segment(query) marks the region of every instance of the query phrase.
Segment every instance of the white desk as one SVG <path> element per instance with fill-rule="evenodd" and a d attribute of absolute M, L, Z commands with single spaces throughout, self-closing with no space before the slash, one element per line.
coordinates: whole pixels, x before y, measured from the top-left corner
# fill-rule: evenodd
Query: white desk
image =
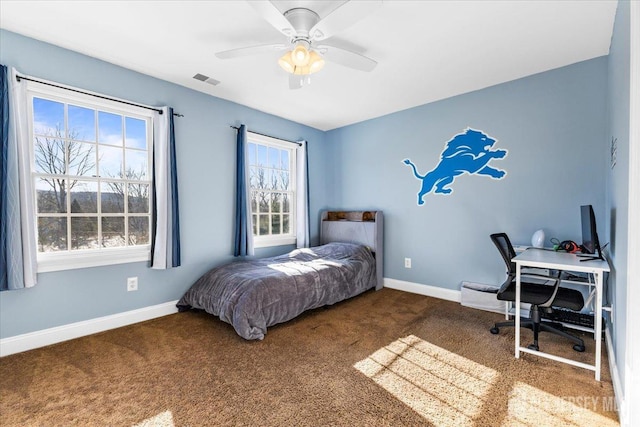
<path fill-rule="evenodd" d="M 594 370 L 596 381 L 600 381 L 601 355 L 603 278 L 604 272 L 609 272 L 610 268 L 607 261 L 598 260 L 580 262 L 581 258 L 574 254 L 530 248 L 526 250 L 512 259 L 516 266 L 516 287 L 515 314 L 515 357 L 519 358 L 520 352 L 524 352 L 566 363 L 587 369 Z M 520 312 L 521 290 L 521 271 L 522 267 L 531 267 L 587 273 L 594 275 L 596 298 L 594 316 L 595 364 L 591 365 L 565 358 L 545 353 L 520 346 Z"/>

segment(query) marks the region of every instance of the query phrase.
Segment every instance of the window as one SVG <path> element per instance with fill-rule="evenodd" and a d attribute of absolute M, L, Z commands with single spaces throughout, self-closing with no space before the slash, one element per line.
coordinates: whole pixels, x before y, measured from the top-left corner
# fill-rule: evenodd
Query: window
<path fill-rule="evenodd" d="M 292 143 L 248 132 L 248 149 L 249 173 L 251 192 L 251 207 L 254 242 L 255 247 L 260 247 L 291 244 L 296 243 L 295 228 L 295 182 L 296 174 L 295 170 L 296 148 Z"/>
<path fill-rule="evenodd" d="M 148 260 L 150 243 L 152 111 L 28 82 L 28 109 L 30 129 L 32 181 L 35 197 L 38 262 L 38 272 Z"/>

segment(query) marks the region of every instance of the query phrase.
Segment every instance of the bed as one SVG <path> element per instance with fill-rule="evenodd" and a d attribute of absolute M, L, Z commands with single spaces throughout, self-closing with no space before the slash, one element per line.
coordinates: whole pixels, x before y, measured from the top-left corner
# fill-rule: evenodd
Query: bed
<path fill-rule="evenodd" d="M 320 246 L 295 250 L 287 254 L 267 258 L 238 261 L 213 268 L 202 276 L 190 287 L 177 304 L 179 311 L 194 309 L 203 310 L 232 325 L 238 335 L 248 340 L 262 340 L 270 326 L 293 319 L 305 311 L 333 304 L 355 296 L 373 288 L 382 289 L 382 237 L 383 217 L 381 211 L 326 211 L 321 214 Z"/>

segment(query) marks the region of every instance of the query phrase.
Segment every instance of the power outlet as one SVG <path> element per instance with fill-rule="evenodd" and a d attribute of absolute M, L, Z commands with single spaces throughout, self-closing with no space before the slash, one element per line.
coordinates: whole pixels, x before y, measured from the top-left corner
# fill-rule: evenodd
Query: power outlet
<path fill-rule="evenodd" d="M 411 258 L 405 258 L 404 263 L 405 268 L 406 268 L 410 269 L 411 267 Z"/>
<path fill-rule="evenodd" d="M 128 278 L 127 279 L 127 291 L 137 291 L 138 289 L 138 278 L 136 277 L 130 277 Z"/>

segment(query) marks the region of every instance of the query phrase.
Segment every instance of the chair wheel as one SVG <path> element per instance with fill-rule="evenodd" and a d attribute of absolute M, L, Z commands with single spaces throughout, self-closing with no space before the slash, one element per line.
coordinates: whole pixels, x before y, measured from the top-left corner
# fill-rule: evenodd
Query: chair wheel
<path fill-rule="evenodd" d="M 573 347 L 574 350 L 578 352 L 583 352 L 585 351 L 585 347 L 584 345 L 576 344 Z"/>
<path fill-rule="evenodd" d="M 539 351 L 539 346 L 535 344 L 531 344 L 526 347 L 531 350 Z"/>
<path fill-rule="evenodd" d="M 499 329 L 496 327 L 492 327 L 490 330 L 491 333 L 495 335 L 499 333 Z"/>

